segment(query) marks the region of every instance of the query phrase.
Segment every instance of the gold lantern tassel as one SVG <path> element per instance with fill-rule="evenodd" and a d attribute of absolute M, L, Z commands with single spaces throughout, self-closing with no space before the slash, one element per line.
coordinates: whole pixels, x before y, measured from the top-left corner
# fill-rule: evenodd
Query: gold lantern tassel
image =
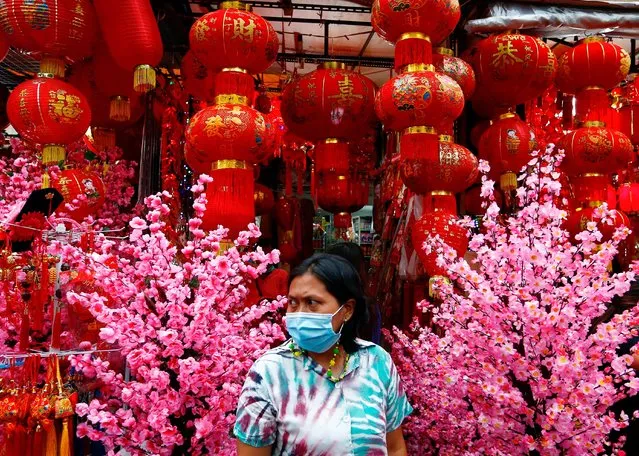
<path fill-rule="evenodd" d="M 124 122 L 130 120 L 131 116 L 131 103 L 129 97 L 123 96 L 116 96 L 111 98 L 109 116 L 111 120 L 119 122 Z"/>
<path fill-rule="evenodd" d="M 58 396 L 55 405 L 55 417 L 62 420 L 62 429 L 60 439 L 59 456 L 71 456 L 71 437 L 72 427 L 71 420 L 74 414 L 74 407 L 69 395 L 63 388 L 60 370 L 60 365 L 57 356 L 55 356 L 54 361 L 56 365 L 56 372 L 58 388 Z"/>
<path fill-rule="evenodd" d="M 58 58 L 52 57 L 44 57 L 40 63 L 40 73 L 48 75 L 52 75 L 59 78 L 64 78 L 66 70 L 66 66 L 63 60 Z"/>
<path fill-rule="evenodd" d="M 508 171 L 500 176 L 500 188 L 505 192 L 509 192 L 517 189 L 517 175 L 513 172 Z"/>
<path fill-rule="evenodd" d="M 429 280 L 429 296 L 434 299 L 437 300 L 441 300 L 441 296 L 440 292 L 434 289 L 434 285 L 439 281 L 442 281 L 448 284 L 451 284 L 450 280 L 446 277 L 437 275 L 436 276 L 432 276 Z"/>
<path fill-rule="evenodd" d="M 146 65 L 140 65 L 135 68 L 134 75 L 134 91 L 141 93 L 145 93 L 149 91 L 154 89 L 156 85 L 156 73 L 154 68 L 150 65 L 144 64 Z"/>
<path fill-rule="evenodd" d="M 45 167 L 45 171 L 42 177 L 42 188 L 50 188 L 50 177 L 48 171 L 48 166 L 53 165 L 59 165 L 63 163 L 66 157 L 66 152 L 64 147 L 59 145 L 53 144 L 49 144 L 42 147 L 42 163 Z"/>
<path fill-rule="evenodd" d="M 58 456 L 58 445 L 56 429 L 54 420 L 47 420 L 44 426 L 45 431 L 46 435 L 45 456 Z"/>

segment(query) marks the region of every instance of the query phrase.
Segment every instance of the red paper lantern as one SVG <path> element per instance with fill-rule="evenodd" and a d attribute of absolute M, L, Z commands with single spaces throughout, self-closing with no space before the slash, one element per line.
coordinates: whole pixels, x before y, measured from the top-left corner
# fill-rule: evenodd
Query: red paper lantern
<path fill-rule="evenodd" d="M 322 177 L 322 181 L 318 191 L 318 204 L 323 209 L 334 214 L 344 214 L 337 217 L 334 221 L 335 227 L 341 229 L 347 229 L 351 226 L 350 221 L 350 213 L 355 212 L 359 210 L 368 203 L 369 191 L 368 181 L 364 178 L 357 176 L 350 176 L 340 175 L 336 173 L 325 173 Z"/>
<path fill-rule="evenodd" d="M 7 102 L 7 112 L 10 122 L 21 137 L 27 141 L 43 145 L 43 163 L 54 163 L 63 161 L 65 157 L 64 145 L 75 141 L 83 137 L 90 124 L 91 118 L 89 103 L 83 94 L 73 86 L 61 80 L 50 78 L 41 77 L 23 82 L 14 89 Z"/>
<path fill-rule="evenodd" d="M 478 174 L 478 160 L 467 148 L 453 142 L 451 137 L 446 136 L 440 137 L 439 150 L 435 154 L 413 149 L 414 154 L 410 155 L 403 147 L 401 151 L 400 169 L 402 178 L 406 186 L 415 193 L 424 195 L 434 191 L 454 193 L 462 192 L 476 181 Z"/>
<path fill-rule="evenodd" d="M 541 95 L 553 82 L 556 72 L 557 65 L 556 58 L 552 50 L 542 41 L 535 37 L 514 33 L 504 33 L 486 38 L 477 44 L 472 61 L 477 79 L 478 91 L 490 101 L 492 105 L 508 108 L 524 102 Z"/>
<path fill-rule="evenodd" d="M 530 159 L 530 152 L 535 149 L 536 143 L 531 127 L 514 114 L 509 113 L 501 116 L 485 131 L 480 140 L 479 147 L 479 157 L 488 161 L 491 166 L 491 174 L 500 176 L 500 186 L 505 192 L 517 188 L 517 176 Z"/>
<path fill-rule="evenodd" d="M 481 196 L 481 185 L 475 185 L 464 192 L 462 198 L 464 210 L 464 214 L 474 216 L 480 216 L 486 214 L 486 208 L 482 207 L 484 200 Z M 498 189 L 494 189 L 493 193 L 497 204 L 501 209 L 503 202 L 503 198 L 501 193 Z"/>
<path fill-rule="evenodd" d="M 595 215 L 596 206 L 592 207 L 587 207 L 577 210 L 570 214 L 566 222 L 566 228 L 573 238 L 581 232 L 586 230 L 589 222 L 597 222 L 597 229 L 601 232 L 602 236 L 601 242 L 606 242 L 611 240 L 616 229 L 622 226 L 630 227 L 630 222 L 628 216 L 623 212 L 613 208 L 611 216 L 612 224 L 602 223 Z"/>
<path fill-rule="evenodd" d="M 476 85 L 475 74 L 472 66 L 463 60 L 454 56 L 452 49 L 444 48 L 437 48 L 433 55 L 433 62 L 436 70 L 440 73 L 448 76 L 457 82 L 463 92 L 465 99 L 469 100 L 475 92 Z"/>
<path fill-rule="evenodd" d="M 294 225 L 296 212 L 296 202 L 294 198 L 290 197 L 281 197 L 276 201 L 273 214 L 275 222 L 282 230 L 287 231 L 292 230 Z"/>
<path fill-rule="evenodd" d="M 632 143 L 624 134 L 606 127 L 602 123 L 590 122 L 586 126 L 568 133 L 560 142 L 559 147 L 565 151 L 565 157 L 562 163 L 562 168 L 567 174 L 572 176 L 589 173 L 610 174 L 624 167 L 632 160 L 634 155 Z"/>
<path fill-rule="evenodd" d="M 639 183 L 635 182 L 630 182 L 622 185 L 618 188 L 619 208 L 624 212 L 630 214 L 635 214 L 639 213 Z"/>
<path fill-rule="evenodd" d="M 52 179 L 51 186 L 60 192 L 64 199 L 64 203 L 71 204 L 75 207 L 70 210 L 66 207 L 61 210 L 65 212 L 73 219 L 80 222 L 90 215 L 95 215 L 100 209 L 104 203 L 106 190 L 104 184 L 97 173 L 91 171 L 78 169 L 67 169 L 60 172 L 56 179 Z"/>
<path fill-rule="evenodd" d="M 248 225 L 255 222 L 254 190 L 253 169 L 244 162 L 233 160 L 221 160 L 214 163 L 208 173 L 214 180 L 206 186 L 207 207 L 203 217 L 201 228 L 205 230 L 215 230 L 221 225 L 229 230 L 228 239 L 235 239 L 241 231 L 247 230 Z"/>
<path fill-rule="evenodd" d="M 256 183 L 255 185 L 254 194 L 255 214 L 261 216 L 269 213 L 273 210 L 275 203 L 273 192 L 270 188 L 262 184 Z"/>
<path fill-rule="evenodd" d="M 468 246 L 468 237 L 466 228 L 461 227 L 458 223 L 458 219 L 455 214 L 445 211 L 437 211 L 433 212 L 426 212 L 422 216 L 413 226 L 411 235 L 412 243 L 417 253 L 425 272 L 431 277 L 431 290 L 432 288 L 432 279 L 439 276 L 446 277 L 447 271 L 436 264 L 438 255 L 436 252 L 426 253 L 423 247 L 428 238 L 437 235 L 461 257 L 466 253 Z"/>
<path fill-rule="evenodd" d="M 455 28 L 461 16 L 460 6 L 458 0 L 374 0 L 372 8 L 372 25 L 378 35 L 393 43 L 399 40 L 402 35 L 412 33 L 420 33 L 427 36 L 432 43 L 439 43 L 449 36 Z"/>
<path fill-rule="evenodd" d="M 266 130 L 265 122 L 262 114 L 249 106 L 238 104 L 217 104 L 208 107 L 197 113 L 191 120 L 186 131 L 186 140 L 189 145 L 189 157 L 195 159 L 196 162 L 211 163 L 221 160 L 237 160 L 253 164 L 264 145 Z M 191 167 L 196 168 L 194 163 L 188 162 Z"/>
<path fill-rule="evenodd" d="M 222 2 L 218 10 L 208 13 L 196 20 L 190 31 L 190 47 L 204 65 L 212 71 L 216 72 L 226 68 L 241 68 L 250 73 L 262 73 L 275 62 L 279 46 L 278 36 L 270 23 L 259 15 L 250 12 L 250 6 L 237 2 Z"/>
<path fill-rule="evenodd" d="M 53 2 L 45 0 L 5 0 L 0 3 L 0 25 L 6 34 L 11 46 L 40 54 L 42 58 L 40 72 L 51 74 L 63 78 L 65 68 L 64 59 L 75 61 L 88 57 L 92 54 L 97 34 L 97 27 L 95 11 L 89 0 L 57 0 Z"/>
<path fill-rule="evenodd" d="M 142 93 L 154 89 L 156 84 L 156 75 L 154 67 L 158 66 L 163 56 L 163 45 L 157 22 L 149 0 L 94 0 L 94 5 L 98 14 L 98 18 L 103 37 L 114 60 L 121 68 L 134 72 L 133 86 L 136 91 Z"/>
<path fill-rule="evenodd" d="M 437 73 L 427 66 L 421 65 L 416 65 L 413 72 L 411 67 L 408 72 L 396 76 L 383 85 L 378 92 L 375 102 L 375 108 L 379 118 L 387 130 L 402 131 L 410 127 L 425 126 L 440 129 L 449 126 L 462 113 L 464 106 L 464 95 L 459 85 L 450 77 Z"/>
<path fill-rule="evenodd" d="M 356 72 L 347 70 L 344 64 L 330 62 L 322 65 L 317 69 L 290 83 L 283 92 L 281 108 L 282 116 L 287 127 L 291 132 L 307 140 L 316 141 L 332 138 L 346 141 L 359 138 L 362 130 L 367 130 L 374 119 L 375 85 L 370 79 Z"/>
<path fill-rule="evenodd" d="M 606 175 L 591 173 L 570 178 L 570 188 L 572 191 L 572 199 L 577 207 L 583 207 L 595 204 L 600 205 L 606 202 L 611 209 L 617 207 L 617 197 L 616 192 L 611 183 L 610 177 Z M 566 185 L 566 182 L 562 182 L 562 191 Z M 566 176 L 562 172 L 562 176 L 566 181 Z"/>
<path fill-rule="evenodd" d="M 491 126 L 491 121 L 487 120 L 484 120 L 477 123 L 472 129 L 470 135 L 470 141 L 473 146 L 478 147 L 482 136 L 485 131 Z"/>
<path fill-rule="evenodd" d="M 184 88 L 186 92 L 199 99 L 205 101 L 211 101 L 214 99 L 215 81 L 215 74 L 210 72 L 197 58 L 193 51 L 189 50 L 184 57 L 181 64 L 181 75 L 183 76 Z"/>
<path fill-rule="evenodd" d="M 575 94 L 588 87 L 597 87 L 608 90 L 613 88 L 623 81 L 628 74 L 631 62 L 629 54 L 622 48 L 616 44 L 605 41 L 604 37 L 594 36 L 583 39 L 581 43 L 565 52 L 559 59 L 559 67 L 556 84 L 561 92 Z"/>

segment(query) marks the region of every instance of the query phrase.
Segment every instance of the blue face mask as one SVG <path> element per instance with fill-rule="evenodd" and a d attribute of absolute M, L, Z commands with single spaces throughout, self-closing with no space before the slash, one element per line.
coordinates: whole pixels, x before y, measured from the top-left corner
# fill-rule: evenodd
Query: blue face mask
<path fill-rule="evenodd" d="M 343 327 L 336 333 L 333 328 L 332 321 L 333 317 L 344 307 L 342 306 L 333 314 L 324 314 L 305 312 L 297 312 L 285 315 L 284 319 L 287 329 L 293 340 L 301 349 L 314 353 L 324 353 L 337 343 L 341 335 L 341 331 Z"/>

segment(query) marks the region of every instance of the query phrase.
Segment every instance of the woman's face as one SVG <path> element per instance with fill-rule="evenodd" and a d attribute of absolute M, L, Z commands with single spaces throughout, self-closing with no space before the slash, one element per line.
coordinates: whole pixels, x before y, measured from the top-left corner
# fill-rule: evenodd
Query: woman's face
<path fill-rule="evenodd" d="M 287 313 L 306 312 L 325 314 L 334 314 L 339 310 L 341 311 L 335 315 L 333 319 L 333 328 L 335 332 L 339 331 L 345 321 L 351 318 L 354 308 L 354 301 L 350 300 L 346 302 L 341 310 L 340 309 L 340 304 L 334 296 L 330 294 L 323 283 L 317 277 L 310 273 L 306 273 L 295 278 L 291 283 L 289 289 Z"/>

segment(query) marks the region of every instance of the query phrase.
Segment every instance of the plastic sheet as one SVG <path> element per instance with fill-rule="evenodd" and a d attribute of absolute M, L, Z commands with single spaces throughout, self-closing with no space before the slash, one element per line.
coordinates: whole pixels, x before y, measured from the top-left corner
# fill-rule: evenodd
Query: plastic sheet
<path fill-rule="evenodd" d="M 639 36 L 639 10 L 626 9 L 617 11 L 609 9 L 561 6 L 549 6 L 545 4 L 528 4 L 504 2 L 495 2 L 489 5 L 484 18 L 474 19 L 467 22 L 465 26 L 466 31 L 477 34 L 494 33 L 506 30 L 520 30 L 540 36 L 558 38 L 579 35 L 583 36 L 601 33 L 611 37 L 633 38 Z M 587 5 L 597 3 L 623 3 L 619 1 L 599 2 L 585 0 L 587 1 L 565 3 L 578 3 Z M 633 4 L 633 8 L 639 8 L 639 2 L 624 2 L 624 4 Z"/>

